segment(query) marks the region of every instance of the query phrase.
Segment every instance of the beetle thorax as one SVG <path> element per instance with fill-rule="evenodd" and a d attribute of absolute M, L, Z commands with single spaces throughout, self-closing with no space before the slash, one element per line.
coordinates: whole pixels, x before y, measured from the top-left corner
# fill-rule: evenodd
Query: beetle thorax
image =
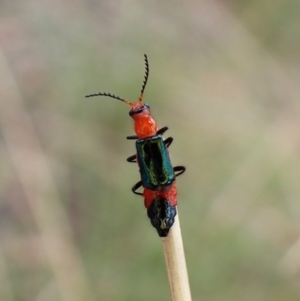
<path fill-rule="evenodd" d="M 157 125 L 155 121 L 152 117 L 152 116 L 145 114 L 141 114 L 141 113 L 133 116 L 134 122 L 134 128 L 135 132 L 139 139 L 150 137 L 156 135 L 157 129 L 158 131 Z"/>
<path fill-rule="evenodd" d="M 138 102 L 132 106 L 132 108 L 129 113 L 129 114 L 134 120 L 134 128 L 135 132 L 139 139 L 141 139 L 149 137 L 156 135 L 157 129 L 158 131 L 157 125 L 155 121 L 151 115 L 149 105 Z"/>

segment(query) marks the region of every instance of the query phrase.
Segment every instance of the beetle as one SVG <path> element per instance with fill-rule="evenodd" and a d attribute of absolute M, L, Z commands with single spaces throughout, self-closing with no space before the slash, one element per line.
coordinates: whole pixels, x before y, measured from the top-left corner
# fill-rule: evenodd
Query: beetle
<path fill-rule="evenodd" d="M 127 158 L 127 161 L 131 163 L 138 163 L 141 180 L 132 187 L 132 192 L 138 195 L 143 195 L 148 216 L 152 224 L 157 230 L 158 234 L 163 237 L 167 235 L 174 222 L 176 211 L 177 200 L 176 199 L 177 191 L 175 183 L 175 178 L 185 172 L 186 168 L 182 166 L 173 167 L 170 158 L 168 148 L 173 141 L 172 136 L 164 140 L 163 135 L 168 129 L 168 127 L 164 127 L 159 130 L 156 122 L 151 114 L 149 105 L 143 102 L 144 91 L 149 77 L 149 65 L 147 55 L 144 53 L 145 65 L 145 74 L 141 91 L 138 101 L 136 103 L 132 103 L 120 97 L 110 93 L 102 92 L 86 95 L 86 97 L 105 96 L 122 101 L 130 107 L 129 115 L 131 116 L 134 122 L 134 127 L 135 135 L 127 136 L 127 140 L 136 140 L 135 144 L 137 153 Z M 142 185 L 144 189 L 143 193 L 137 191 Z"/>

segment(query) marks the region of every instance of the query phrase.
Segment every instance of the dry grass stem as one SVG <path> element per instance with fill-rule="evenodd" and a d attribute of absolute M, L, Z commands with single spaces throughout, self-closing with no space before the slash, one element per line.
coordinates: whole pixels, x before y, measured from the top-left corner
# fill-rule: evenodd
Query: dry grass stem
<path fill-rule="evenodd" d="M 183 245 L 179 220 L 178 209 L 177 210 L 177 215 L 174 224 L 171 229 L 169 234 L 167 237 L 162 239 L 163 243 L 165 257 L 170 288 L 172 299 L 172 301 L 191 301 L 191 295 L 190 290 L 187 270 Z"/>

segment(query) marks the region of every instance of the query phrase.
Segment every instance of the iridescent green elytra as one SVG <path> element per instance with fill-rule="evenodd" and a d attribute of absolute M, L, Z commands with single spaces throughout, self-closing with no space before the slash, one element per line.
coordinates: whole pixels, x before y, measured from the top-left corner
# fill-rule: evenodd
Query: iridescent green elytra
<path fill-rule="evenodd" d="M 168 151 L 163 139 L 163 135 L 157 135 L 152 137 L 144 139 L 139 139 L 136 141 L 137 159 L 139 164 L 141 177 L 142 182 L 144 187 L 148 188 L 152 190 L 157 190 L 161 187 L 170 185 L 175 179 L 175 174 L 172 166 L 170 160 Z"/>

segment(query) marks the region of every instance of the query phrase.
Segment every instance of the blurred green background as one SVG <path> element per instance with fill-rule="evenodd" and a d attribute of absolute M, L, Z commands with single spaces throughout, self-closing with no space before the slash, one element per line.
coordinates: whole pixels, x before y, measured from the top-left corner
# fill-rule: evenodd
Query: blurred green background
<path fill-rule="evenodd" d="M 130 188 L 139 180 L 138 167 L 125 161 L 134 151 L 134 143 L 124 137 L 133 134 L 132 121 L 128 115 L 128 107 L 116 100 L 105 98 L 84 99 L 84 95 L 100 91 L 110 92 L 132 101 L 137 101 L 144 74 L 143 54 L 147 53 L 150 65 L 150 75 L 144 101 L 150 105 L 159 127 L 169 126 L 166 137 L 173 136 L 175 140 L 170 149 L 173 165 L 185 164 L 188 171 L 177 181 L 180 218 L 193 299 L 201 301 L 254 300 L 300 300 L 300 243 L 299 234 L 300 206 L 300 134 L 300 83 L 300 2 L 295 0 L 209 1 L 126 1 L 64 0 L 24 1 L 0 1 L 0 74 L 1 79 L 0 120 L 0 301 L 151 300 L 170 300 L 162 244 L 147 217 L 142 198 L 132 194 Z"/>

